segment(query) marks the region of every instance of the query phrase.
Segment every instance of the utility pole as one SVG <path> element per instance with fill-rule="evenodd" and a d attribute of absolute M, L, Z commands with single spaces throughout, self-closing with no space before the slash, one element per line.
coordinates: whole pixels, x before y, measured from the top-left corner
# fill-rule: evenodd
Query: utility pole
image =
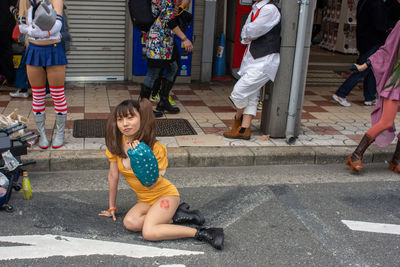
<path fill-rule="evenodd" d="M 287 1 L 279 0 L 277 5 L 281 8 L 282 22 L 282 28 L 281 32 L 282 40 L 280 54 L 280 66 L 274 83 L 269 83 L 266 85 L 261 122 L 261 131 L 265 134 L 267 134 L 274 138 L 282 138 L 286 137 L 286 133 L 288 117 L 289 99 L 296 99 L 297 105 L 293 110 L 297 112 L 292 112 L 291 116 L 295 116 L 293 135 L 298 136 L 300 129 L 301 114 L 303 102 L 310 49 L 313 19 L 313 16 L 316 4 L 316 0 L 301 0 L 297 1 L 293 0 Z M 299 30 L 304 34 L 303 38 L 305 39 L 304 46 L 302 50 L 302 58 L 300 59 L 302 68 L 295 78 L 297 85 L 297 97 L 290 96 L 291 92 L 295 57 L 296 51 L 296 41 L 298 37 Z M 304 13 L 304 8 L 308 8 L 308 14 L 305 23 L 305 29 L 299 29 L 299 20 L 301 9 Z"/>

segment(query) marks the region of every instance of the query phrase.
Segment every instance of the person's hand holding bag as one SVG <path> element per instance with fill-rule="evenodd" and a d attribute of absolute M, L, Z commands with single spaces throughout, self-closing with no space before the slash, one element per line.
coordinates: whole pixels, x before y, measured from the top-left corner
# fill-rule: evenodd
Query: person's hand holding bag
<path fill-rule="evenodd" d="M 159 169 L 157 160 L 154 154 L 149 146 L 143 142 L 141 142 L 138 144 L 133 143 L 131 149 L 128 149 L 127 153 L 130 159 L 132 169 L 135 175 L 143 186 L 150 187 L 156 183 L 158 179 L 159 175 Z"/>

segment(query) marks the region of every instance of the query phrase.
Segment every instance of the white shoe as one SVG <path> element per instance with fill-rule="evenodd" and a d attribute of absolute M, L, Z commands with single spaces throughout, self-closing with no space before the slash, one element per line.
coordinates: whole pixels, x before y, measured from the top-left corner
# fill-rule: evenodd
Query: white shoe
<path fill-rule="evenodd" d="M 377 100 L 375 99 L 371 101 L 364 101 L 364 105 L 369 106 L 375 106 L 377 102 Z"/>
<path fill-rule="evenodd" d="M 340 97 L 335 94 L 332 95 L 333 100 L 334 100 L 341 105 L 345 107 L 350 107 L 351 105 L 350 101 L 349 103 L 345 98 L 342 98 Z"/>
<path fill-rule="evenodd" d="M 27 92 L 21 92 L 21 89 L 20 89 L 15 92 L 11 92 L 8 94 L 12 97 L 27 98 L 29 97 L 29 93 Z"/>

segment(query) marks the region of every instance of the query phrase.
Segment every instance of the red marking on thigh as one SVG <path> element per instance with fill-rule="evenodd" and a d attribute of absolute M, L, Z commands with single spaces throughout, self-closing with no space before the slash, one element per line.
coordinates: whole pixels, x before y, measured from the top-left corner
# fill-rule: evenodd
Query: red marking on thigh
<path fill-rule="evenodd" d="M 160 203 L 160 207 L 164 209 L 168 210 L 170 206 L 169 204 L 169 200 L 162 200 Z"/>

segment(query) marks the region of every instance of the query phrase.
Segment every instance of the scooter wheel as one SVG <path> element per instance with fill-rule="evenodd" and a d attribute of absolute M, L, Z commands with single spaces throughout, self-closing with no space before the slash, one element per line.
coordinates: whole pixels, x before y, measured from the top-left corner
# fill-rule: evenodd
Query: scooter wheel
<path fill-rule="evenodd" d="M 5 204 L 5 211 L 8 212 L 13 212 L 13 206 L 7 204 L 6 206 Z"/>

